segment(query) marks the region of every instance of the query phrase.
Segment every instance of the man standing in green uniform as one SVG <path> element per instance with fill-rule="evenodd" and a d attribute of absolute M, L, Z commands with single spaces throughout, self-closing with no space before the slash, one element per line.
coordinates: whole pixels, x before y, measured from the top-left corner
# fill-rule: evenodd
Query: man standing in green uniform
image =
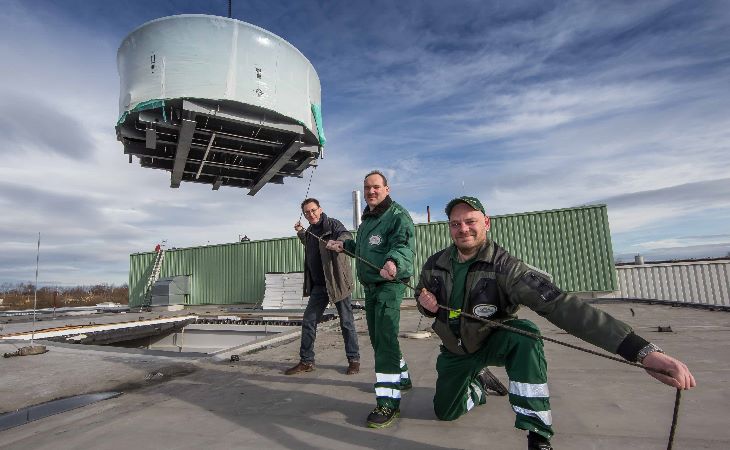
<path fill-rule="evenodd" d="M 379 268 L 374 268 L 358 259 L 356 263 L 357 275 L 365 290 L 365 306 L 369 335 L 374 352 L 376 378 L 375 389 L 377 406 L 368 416 L 367 423 L 370 428 L 383 428 L 391 425 L 399 415 L 399 405 L 402 391 L 412 387 L 405 361 L 402 357 L 398 340 L 401 304 L 406 286 L 397 280 L 407 280 L 413 276 L 414 238 L 415 231 L 413 222 L 406 209 L 391 199 L 386 177 L 380 171 L 372 171 L 364 178 L 364 194 L 367 205 L 363 213 L 356 240 L 329 241 L 326 248 L 340 252 L 344 249 Z"/>
<path fill-rule="evenodd" d="M 515 428 L 528 430 L 528 449 L 551 450 L 550 439 L 553 434 L 547 377 L 547 370 L 542 341 L 500 328 L 486 326 L 483 322 L 463 316 L 461 311 L 539 335 L 539 330 L 532 321 L 518 319 L 516 313 L 521 305 L 527 306 L 567 332 L 607 351 L 671 375 L 647 372 L 662 382 L 675 388 L 688 389 L 696 385 L 694 378 L 685 364 L 663 353 L 659 347 L 636 335 L 630 326 L 571 295 L 562 292 L 542 274 L 511 255 L 487 237 L 490 221 L 480 201 L 473 197 L 460 197 L 449 202 L 446 208 L 453 245 L 431 256 L 424 265 L 417 288 L 419 309 L 426 316 L 435 318 L 433 328 L 443 342 L 436 366 L 437 374 L 436 391 L 433 402 L 436 415 L 440 420 L 453 420 L 486 401 L 483 374 L 487 365 L 504 366 L 509 377 L 509 400 L 516 415 Z M 457 312 L 442 309 L 439 305 L 451 308 Z"/>

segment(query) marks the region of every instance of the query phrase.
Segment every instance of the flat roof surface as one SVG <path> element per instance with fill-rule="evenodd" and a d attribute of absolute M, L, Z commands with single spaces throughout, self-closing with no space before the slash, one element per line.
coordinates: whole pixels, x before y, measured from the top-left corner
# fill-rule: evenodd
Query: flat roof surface
<path fill-rule="evenodd" d="M 316 343 L 316 371 L 291 377 L 281 373 L 298 361 L 299 338 L 243 356 L 236 362 L 126 349 L 48 343 L 48 354 L 0 359 L 0 411 L 7 411 L 49 400 L 84 393 L 117 390 L 125 392 L 120 396 L 0 432 L 0 447 L 14 449 L 92 448 L 97 449 L 159 448 L 195 449 L 252 448 L 293 449 L 348 448 L 447 449 L 526 449 L 525 432 L 513 428 L 514 416 L 505 397 L 489 397 L 487 403 L 453 422 L 437 421 L 432 409 L 439 339 L 434 336 L 424 339 L 401 339 L 401 346 L 412 375 L 414 388 L 403 395 L 400 418 L 392 428 L 375 430 L 365 427 L 366 416 L 375 405 L 373 356 L 363 316 L 357 321 L 361 353 L 361 373 L 350 377 L 344 374 L 347 362 L 339 329 L 330 325 L 319 331 Z M 639 369 L 546 342 L 547 357 L 556 449 L 666 449 L 676 391 L 655 380 Z M 675 449 L 730 449 L 730 312 L 630 303 L 609 303 L 596 306 L 631 324 L 637 332 L 687 363 L 700 385 L 683 393 Z M 519 316 L 537 322 L 545 335 L 575 344 L 583 343 L 526 309 Z M 402 309 L 401 331 L 416 331 L 421 317 L 414 308 Z M 0 352 L 12 352 L 16 346 L 0 340 Z M 505 384 L 508 380 L 502 368 L 491 369 Z M 656 332 L 659 326 L 671 326 L 673 332 Z M 423 318 L 419 328 L 427 328 L 430 320 Z"/>

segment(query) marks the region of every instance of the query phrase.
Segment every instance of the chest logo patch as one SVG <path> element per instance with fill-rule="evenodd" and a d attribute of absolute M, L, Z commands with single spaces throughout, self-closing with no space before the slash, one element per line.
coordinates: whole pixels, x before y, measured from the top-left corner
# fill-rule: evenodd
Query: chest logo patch
<path fill-rule="evenodd" d="M 372 245 L 379 245 L 382 243 L 382 239 L 380 235 L 371 235 L 369 238 L 369 244 Z"/>
<path fill-rule="evenodd" d="M 474 307 L 473 312 L 474 315 L 479 317 L 486 318 L 490 317 L 496 313 L 498 308 L 494 305 L 488 305 L 481 304 L 483 305 L 478 305 Z"/>

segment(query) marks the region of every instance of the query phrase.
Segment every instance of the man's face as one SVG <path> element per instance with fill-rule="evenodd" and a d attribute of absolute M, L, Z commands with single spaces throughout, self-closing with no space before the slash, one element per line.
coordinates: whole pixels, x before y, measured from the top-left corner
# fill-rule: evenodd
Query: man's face
<path fill-rule="evenodd" d="M 389 187 L 384 185 L 384 181 L 382 177 L 376 173 L 367 177 L 364 182 L 364 194 L 365 200 L 371 210 L 381 203 L 389 194 Z"/>
<path fill-rule="evenodd" d="M 304 216 L 310 224 L 314 225 L 319 222 L 322 212 L 322 208 L 313 202 L 309 202 L 304 205 L 302 209 Z"/>
<path fill-rule="evenodd" d="M 458 249 L 464 253 L 468 253 L 472 250 L 478 248 L 486 242 L 487 233 L 490 227 L 489 217 L 479 211 L 475 210 L 465 203 L 459 203 L 452 208 L 449 218 L 449 226 L 451 238 Z"/>

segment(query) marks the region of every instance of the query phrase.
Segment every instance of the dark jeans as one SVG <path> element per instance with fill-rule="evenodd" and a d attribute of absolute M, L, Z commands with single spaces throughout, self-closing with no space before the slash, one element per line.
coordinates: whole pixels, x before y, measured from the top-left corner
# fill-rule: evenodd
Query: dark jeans
<path fill-rule="evenodd" d="M 311 291 L 308 303 L 303 316 L 301 345 L 300 350 L 300 358 L 302 362 L 314 363 L 314 344 L 316 336 L 317 325 L 321 319 L 329 301 L 325 286 L 314 286 Z M 359 349 L 357 335 L 355 328 L 351 302 L 351 295 L 335 304 L 338 312 L 342 334 L 345 346 L 345 351 L 348 361 L 359 361 Z"/>

